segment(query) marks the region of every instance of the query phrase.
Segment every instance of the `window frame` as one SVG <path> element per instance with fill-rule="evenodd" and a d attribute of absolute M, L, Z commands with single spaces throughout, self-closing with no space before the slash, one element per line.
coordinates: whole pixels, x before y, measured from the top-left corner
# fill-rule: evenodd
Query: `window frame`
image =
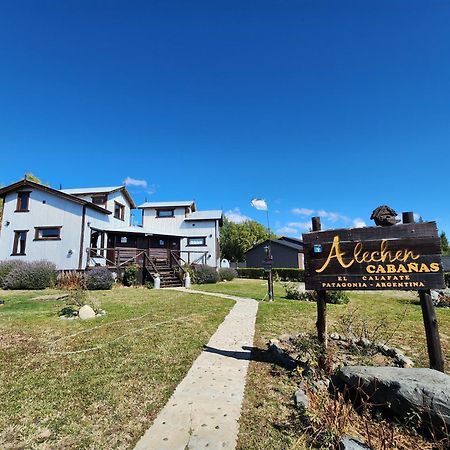
<path fill-rule="evenodd" d="M 106 208 L 107 203 L 108 199 L 108 195 L 106 194 L 95 194 L 91 196 L 91 202 L 96 205 L 98 206 L 102 206 Z M 98 198 L 96 199 L 102 198 L 103 200 L 103 201 L 98 203 L 94 202 L 94 198 Z"/>
<path fill-rule="evenodd" d="M 114 218 L 124 221 L 125 219 L 125 205 L 119 202 L 115 201 L 114 202 Z M 119 215 L 116 215 L 116 208 L 119 207 Z"/>
<path fill-rule="evenodd" d="M 12 252 L 10 256 L 26 256 L 26 247 L 27 235 L 29 230 L 14 230 L 14 235 L 13 248 Z M 20 235 L 21 233 L 25 233 L 25 239 L 20 239 Z M 20 242 L 24 242 L 23 247 L 22 249 Z"/>
<path fill-rule="evenodd" d="M 35 227 L 35 234 L 34 241 L 56 241 L 61 240 L 61 232 L 62 226 L 42 226 L 38 227 Z M 58 236 L 56 237 L 43 237 L 39 234 L 41 230 L 47 230 L 50 229 L 54 229 L 58 230 Z"/>
<path fill-rule="evenodd" d="M 206 240 L 206 236 L 198 236 L 196 237 L 187 237 L 187 242 L 186 246 L 189 247 L 206 247 L 207 245 Z M 203 243 L 201 244 L 193 244 L 189 242 L 192 240 L 199 240 L 201 239 Z"/>
<path fill-rule="evenodd" d="M 16 207 L 15 212 L 29 212 L 30 202 L 30 195 L 32 191 L 18 191 L 17 194 Z M 22 195 L 23 195 L 26 194 L 27 198 L 27 207 L 26 209 L 21 206 L 23 206 Z"/>
<path fill-rule="evenodd" d="M 156 209 L 156 217 L 159 218 L 171 218 L 175 217 L 175 209 L 173 208 L 163 208 L 159 209 Z M 161 215 L 161 212 L 169 212 L 172 214 L 168 215 Z"/>

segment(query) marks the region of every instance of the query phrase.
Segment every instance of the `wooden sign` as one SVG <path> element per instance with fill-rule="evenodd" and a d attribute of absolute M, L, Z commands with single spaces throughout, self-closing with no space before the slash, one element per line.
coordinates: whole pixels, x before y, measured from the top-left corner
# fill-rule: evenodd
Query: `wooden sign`
<path fill-rule="evenodd" d="M 441 258 L 441 247 L 436 222 L 425 222 L 396 225 L 387 227 L 374 227 L 320 231 L 303 234 L 303 239 L 305 262 L 305 286 L 307 290 L 413 290 L 440 289 L 445 287 Z"/>

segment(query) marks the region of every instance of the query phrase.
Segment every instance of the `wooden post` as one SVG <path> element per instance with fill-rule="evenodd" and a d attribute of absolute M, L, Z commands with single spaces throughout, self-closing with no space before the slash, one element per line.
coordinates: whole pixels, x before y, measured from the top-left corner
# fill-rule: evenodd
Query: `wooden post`
<path fill-rule="evenodd" d="M 325 350 L 326 350 L 328 342 L 327 324 L 326 311 L 327 313 L 326 304 L 326 290 L 317 290 L 317 318 L 316 325 L 318 336 L 318 340 Z M 320 217 L 312 217 L 312 231 L 321 231 L 321 224 Z"/>
<path fill-rule="evenodd" d="M 444 362 L 440 340 L 438 325 L 436 317 L 435 310 L 432 300 L 430 289 L 426 290 L 420 290 L 419 295 L 421 306 L 426 337 L 430 368 L 439 371 L 444 372 Z M 414 216 L 413 212 L 403 212 L 402 217 L 404 223 L 414 223 Z"/>
<path fill-rule="evenodd" d="M 273 287 L 273 275 L 272 268 L 270 268 L 270 270 L 268 273 L 268 294 L 269 302 L 271 302 L 274 300 Z"/>

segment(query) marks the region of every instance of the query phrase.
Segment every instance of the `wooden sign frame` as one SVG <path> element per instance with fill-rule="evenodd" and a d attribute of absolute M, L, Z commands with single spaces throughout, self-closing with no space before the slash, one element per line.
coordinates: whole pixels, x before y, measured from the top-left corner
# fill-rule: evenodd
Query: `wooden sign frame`
<path fill-rule="evenodd" d="M 317 328 L 319 341 L 326 349 L 327 343 L 326 300 L 327 290 L 415 290 L 419 291 L 430 362 L 430 367 L 443 372 L 444 366 L 437 321 L 431 297 L 430 289 L 440 289 L 445 287 L 442 265 L 440 240 L 435 222 L 414 223 L 413 212 L 405 212 L 403 216 L 403 224 L 385 227 L 371 227 L 356 229 L 345 229 L 321 231 L 320 217 L 312 217 L 312 232 L 303 234 L 305 265 L 305 286 L 307 290 L 317 290 Z"/>

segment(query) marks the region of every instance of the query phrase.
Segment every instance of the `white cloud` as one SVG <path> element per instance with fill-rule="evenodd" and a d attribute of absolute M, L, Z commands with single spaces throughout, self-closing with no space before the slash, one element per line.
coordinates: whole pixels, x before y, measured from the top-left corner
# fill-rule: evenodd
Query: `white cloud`
<path fill-rule="evenodd" d="M 339 213 L 327 211 L 323 210 L 318 210 L 317 213 L 319 216 L 327 219 L 334 223 L 335 222 L 340 221 L 349 222 L 350 220 L 348 217 Z"/>
<path fill-rule="evenodd" d="M 147 188 L 148 184 L 146 180 L 135 179 L 135 178 L 130 177 L 126 177 L 124 181 L 123 182 L 125 186 L 135 186 L 143 188 Z"/>
<path fill-rule="evenodd" d="M 242 214 L 239 208 L 237 207 L 233 209 L 226 212 L 225 215 L 229 221 L 236 223 L 241 223 L 247 220 L 251 220 L 250 218 Z"/>
<path fill-rule="evenodd" d="M 308 216 L 312 215 L 315 211 L 316 210 L 305 208 L 294 208 L 290 211 L 293 213 L 299 215 L 303 215 Z"/>
<path fill-rule="evenodd" d="M 299 235 L 299 229 L 287 226 L 277 229 L 276 232 L 278 234 L 282 234 L 280 235 L 286 234 L 295 235 Z"/>
<path fill-rule="evenodd" d="M 367 226 L 366 222 L 362 219 L 358 218 L 355 218 L 353 221 L 353 226 L 356 228 L 362 228 Z"/>
<path fill-rule="evenodd" d="M 415 213 L 413 214 L 414 216 L 414 221 L 417 222 L 421 219 L 422 219 L 422 217 L 419 213 Z"/>
<path fill-rule="evenodd" d="M 287 227 L 295 228 L 305 230 L 309 230 L 311 226 L 311 224 L 308 220 L 308 222 L 291 222 L 287 223 Z"/>

